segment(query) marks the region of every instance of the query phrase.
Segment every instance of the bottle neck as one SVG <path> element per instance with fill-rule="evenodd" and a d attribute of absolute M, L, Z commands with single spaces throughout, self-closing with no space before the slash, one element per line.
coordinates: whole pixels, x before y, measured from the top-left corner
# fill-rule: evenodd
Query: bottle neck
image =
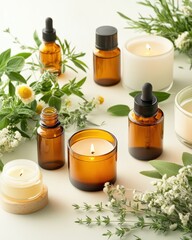
<path fill-rule="evenodd" d="M 47 107 L 43 109 L 40 117 L 41 121 L 40 119 L 40 125 L 47 128 L 52 128 L 57 126 L 61 124 L 60 123 L 58 119 L 58 115 L 57 110 L 53 107 Z"/>

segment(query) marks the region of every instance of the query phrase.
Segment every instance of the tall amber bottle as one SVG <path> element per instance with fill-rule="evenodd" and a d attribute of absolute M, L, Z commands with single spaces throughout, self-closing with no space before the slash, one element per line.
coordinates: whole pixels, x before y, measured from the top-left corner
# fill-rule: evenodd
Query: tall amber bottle
<path fill-rule="evenodd" d="M 117 84 L 120 80 L 121 79 L 120 58 L 120 50 L 118 47 L 117 33 L 117 29 L 115 27 L 109 26 L 102 26 L 96 29 L 96 40 L 95 49 L 93 55 L 93 61 L 94 81 L 98 84 L 104 86 L 109 86 Z"/>
<path fill-rule="evenodd" d="M 42 112 L 40 118 L 41 118 L 39 127 L 37 130 L 37 142 L 38 158 L 38 162 L 39 164 L 42 168 L 50 170 L 57 169 L 63 166 L 65 162 L 64 149 L 65 151 L 64 142 L 64 131 L 58 119 L 58 115 L 56 109 L 52 107 L 47 107 L 42 110 Z"/>
<path fill-rule="evenodd" d="M 40 50 L 39 55 L 41 67 L 41 72 L 44 72 L 45 70 L 56 74 L 59 75 L 61 74 L 61 60 L 62 62 L 61 55 L 61 50 L 59 45 L 55 43 L 56 37 L 56 32 L 54 28 L 53 27 L 53 22 L 51 18 L 47 18 L 45 22 L 45 26 L 46 25 L 42 32 L 43 43 L 40 45 L 39 52 Z"/>
<path fill-rule="evenodd" d="M 161 109 L 158 108 L 158 104 L 157 99 L 152 93 L 152 85 L 149 83 L 145 83 L 142 90 L 142 93 L 137 95 L 134 100 L 134 109 L 129 113 L 128 120 L 128 137 L 129 153 L 137 159 L 144 160 L 151 160 L 156 158 L 162 154 L 163 148 L 163 133 L 164 115 Z"/>

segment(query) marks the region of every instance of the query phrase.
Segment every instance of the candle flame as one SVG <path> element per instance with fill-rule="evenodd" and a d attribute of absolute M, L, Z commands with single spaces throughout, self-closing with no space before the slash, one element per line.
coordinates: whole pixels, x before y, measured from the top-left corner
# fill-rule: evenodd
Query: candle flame
<path fill-rule="evenodd" d="M 91 144 L 90 150 L 91 154 L 94 154 L 95 153 L 95 149 L 93 144 Z"/>
<path fill-rule="evenodd" d="M 151 46 L 148 44 L 146 44 L 146 48 L 149 52 L 151 50 Z"/>
<path fill-rule="evenodd" d="M 23 169 L 21 169 L 19 175 L 20 176 L 24 175 L 23 174 Z"/>

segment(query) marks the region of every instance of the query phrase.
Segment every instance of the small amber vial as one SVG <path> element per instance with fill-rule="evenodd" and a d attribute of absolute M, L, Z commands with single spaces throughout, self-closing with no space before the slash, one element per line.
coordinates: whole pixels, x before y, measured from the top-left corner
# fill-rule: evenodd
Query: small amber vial
<path fill-rule="evenodd" d="M 62 74 L 61 73 L 61 60 L 62 62 L 61 54 L 61 50 L 59 45 L 55 43 L 56 37 L 56 32 L 54 28 L 53 27 L 52 19 L 51 18 L 47 18 L 46 21 L 46 26 L 43 30 L 42 33 L 43 43 L 40 45 L 39 52 L 40 50 L 39 55 L 41 67 L 41 72 L 48 71 L 58 75 Z"/>
<path fill-rule="evenodd" d="M 120 56 L 120 50 L 118 47 L 117 33 L 117 29 L 115 27 L 109 26 L 102 26 L 96 29 L 96 42 L 95 49 L 93 55 L 93 61 L 94 81 L 98 84 L 104 86 L 109 86 L 114 85 L 120 82 L 121 77 Z"/>
<path fill-rule="evenodd" d="M 142 93 L 137 95 L 134 100 L 134 109 L 129 113 L 128 120 L 128 137 L 129 153 L 135 158 L 141 160 L 151 160 L 156 158 L 160 156 L 163 150 L 163 139 L 164 119 L 164 115 L 161 109 L 158 108 L 158 104 L 157 99 L 152 93 L 152 86 L 149 82 L 143 85 Z"/>
<path fill-rule="evenodd" d="M 45 169 L 51 170 L 60 168 L 64 165 L 65 161 L 65 155 L 64 150 L 65 152 L 64 141 L 64 131 L 58 119 L 58 114 L 55 108 L 51 107 L 47 107 L 42 110 L 42 112 L 40 118 L 41 118 L 39 127 L 37 130 L 37 142 L 38 158 L 38 162 L 41 167 Z"/>

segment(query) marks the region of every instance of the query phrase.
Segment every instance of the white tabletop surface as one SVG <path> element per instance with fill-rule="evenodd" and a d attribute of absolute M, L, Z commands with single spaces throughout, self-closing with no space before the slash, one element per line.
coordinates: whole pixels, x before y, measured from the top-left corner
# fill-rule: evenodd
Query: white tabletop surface
<path fill-rule="evenodd" d="M 114 117 L 109 115 L 106 111 L 109 106 L 122 103 L 127 104 L 132 108 L 133 104 L 133 99 L 128 95 L 129 91 L 120 84 L 110 87 L 103 87 L 95 84 L 93 80 L 92 59 L 92 52 L 94 47 L 95 37 L 95 30 L 98 26 L 105 25 L 113 25 L 118 29 L 119 47 L 121 48 L 124 42 L 137 34 L 132 30 L 125 29 L 127 22 L 118 16 L 117 11 L 123 12 L 131 17 L 136 17 L 139 11 L 145 13 L 143 7 L 137 4 L 135 0 L 57 0 L 53 1 L 37 0 L 30 1 L 22 0 L 1 1 L 0 28 L 0 50 L 1 52 L 10 47 L 15 51 L 20 51 L 13 43 L 10 37 L 2 31 L 9 27 L 14 35 L 18 37 L 22 42 L 29 45 L 33 43 L 32 36 L 35 29 L 41 37 L 41 31 L 44 26 L 44 21 L 47 16 L 52 17 L 59 37 L 65 38 L 75 46 L 78 51 L 87 52 L 84 59 L 89 67 L 87 74 L 87 80 L 83 88 L 87 98 L 91 98 L 95 96 L 100 95 L 105 98 L 105 103 L 91 115 L 91 119 L 98 123 L 105 121 L 103 128 L 111 132 L 117 137 L 118 145 L 117 183 L 122 184 L 129 188 L 139 189 L 143 191 L 151 189 L 151 179 L 138 174 L 142 170 L 146 170 L 150 168 L 149 162 L 136 160 L 128 154 L 128 150 L 127 117 Z M 73 209 L 72 204 L 76 203 L 80 204 L 84 202 L 92 203 L 96 203 L 107 200 L 103 192 L 83 192 L 74 187 L 70 182 L 68 177 L 67 160 L 67 152 L 66 154 L 66 163 L 64 167 L 54 171 L 42 170 L 44 182 L 48 187 L 49 195 L 49 205 L 40 211 L 29 215 L 16 215 L 8 213 L 0 208 L 0 239 L 5 240 L 40 240 L 44 239 L 49 240 L 60 240 L 64 239 L 71 240 L 75 240 L 79 239 L 86 240 L 91 240 L 105 239 L 101 234 L 106 230 L 103 228 L 90 228 L 73 223 L 79 215 Z M 186 151 L 192 153 L 191 149 L 184 146 L 177 138 L 174 131 L 174 102 L 175 94 L 180 90 L 191 83 L 192 79 L 188 61 L 185 57 L 175 56 L 174 69 L 174 84 L 170 91 L 173 95 L 165 102 L 160 104 L 160 108 L 164 111 L 165 116 L 164 139 L 164 149 L 163 154 L 158 158 L 181 164 L 181 158 L 182 152 Z M 34 140 L 25 143 L 17 148 L 14 152 L 4 155 L 4 163 L 13 159 L 23 158 L 30 159 L 37 162 L 37 154 L 36 141 Z M 165 236 L 148 230 L 138 231 L 135 234 L 146 240 L 151 239 L 166 240 L 180 239 L 178 232 L 173 233 Z M 75 128 L 66 131 L 65 136 L 66 144 L 68 139 L 76 130 Z M 80 73 L 79 78 L 86 74 Z M 136 239 L 133 236 L 128 239 Z M 179 68 L 181 65 L 183 69 Z"/>

